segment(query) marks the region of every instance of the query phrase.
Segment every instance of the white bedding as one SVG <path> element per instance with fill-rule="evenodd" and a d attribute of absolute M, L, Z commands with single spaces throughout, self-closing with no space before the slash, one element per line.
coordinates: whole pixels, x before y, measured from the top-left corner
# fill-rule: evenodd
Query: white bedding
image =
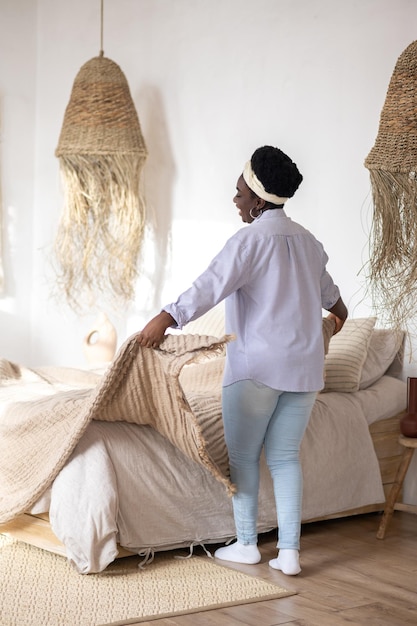
<path fill-rule="evenodd" d="M 95 422 L 90 423 L 67 463 L 55 480 L 50 491 L 37 504 L 31 512 L 47 508 L 50 500 L 50 519 L 53 531 L 66 546 L 68 557 L 80 573 L 101 572 L 117 555 L 117 543 L 135 552 L 142 553 L 201 543 L 207 544 L 222 542 L 235 535 L 231 504 L 223 486 L 202 466 L 191 460 L 150 427 L 120 422 Z M 406 383 L 388 376 L 384 376 L 368 389 L 352 393 L 331 392 L 319 394 L 303 441 L 301 455 L 304 479 L 303 521 L 385 501 L 379 467 L 368 428 L 372 422 L 389 417 L 404 409 L 406 402 Z M 274 529 L 277 523 L 271 478 L 263 461 L 262 469 L 258 529 L 260 533 Z"/>

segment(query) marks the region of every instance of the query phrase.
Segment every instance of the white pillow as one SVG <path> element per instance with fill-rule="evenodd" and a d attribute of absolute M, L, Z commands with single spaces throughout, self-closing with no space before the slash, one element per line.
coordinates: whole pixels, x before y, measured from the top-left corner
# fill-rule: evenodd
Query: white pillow
<path fill-rule="evenodd" d="M 358 390 L 361 378 L 363 366 L 366 359 L 370 340 L 376 320 L 375 317 L 364 318 L 348 319 L 343 326 L 342 330 L 331 338 L 328 352 L 325 358 L 325 385 L 323 391 L 353 392 Z"/>
<path fill-rule="evenodd" d="M 394 360 L 401 347 L 404 337 L 404 332 L 400 330 L 388 329 L 374 329 L 371 336 L 366 359 L 362 369 L 359 389 L 365 389 L 381 378 L 386 372 Z"/>

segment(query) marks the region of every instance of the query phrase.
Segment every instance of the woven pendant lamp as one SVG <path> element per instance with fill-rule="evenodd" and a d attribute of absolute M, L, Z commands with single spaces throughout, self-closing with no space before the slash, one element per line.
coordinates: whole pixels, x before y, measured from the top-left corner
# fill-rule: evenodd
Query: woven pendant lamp
<path fill-rule="evenodd" d="M 370 257 L 368 278 L 378 316 L 395 326 L 410 329 L 416 312 L 417 292 L 417 40 L 408 46 L 398 59 L 393 72 L 380 118 L 379 128 L 375 144 L 365 161 L 365 167 L 369 169 L 373 198 L 373 220 L 370 238 Z"/>
<path fill-rule="evenodd" d="M 56 152 L 59 161 L 64 190 L 64 208 L 58 228 L 55 244 L 55 254 L 57 262 L 58 284 L 63 290 L 69 304 L 76 310 L 105 299 L 118 309 L 124 307 L 133 298 L 137 267 L 145 229 L 145 207 L 141 191 L 141 175 L 147 152 L 138 117 L 125 76 L 119 66 L 101 53 L 82 66 L 75 79 L 69 102 L 67 106 Z"/>

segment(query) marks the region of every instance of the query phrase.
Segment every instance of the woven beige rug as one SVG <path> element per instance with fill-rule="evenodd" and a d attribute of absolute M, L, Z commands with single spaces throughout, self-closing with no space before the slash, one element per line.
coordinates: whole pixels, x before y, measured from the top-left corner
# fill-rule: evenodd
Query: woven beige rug
<path fill-rule="evenodd" d="M 289 596 L 293 593 L 269 582 L 217 564 L 207 556 L 177 559 L 183 552 L 157 553 L 153 561 L 141 569 L 137 566 L 141 561 L 140 557 L 121 558 L 100 574 L 80 575 L 70 566 L 65 558 L 0 535 L 0 626 L 93 626 L 129 624 L 189 613 Z"/>

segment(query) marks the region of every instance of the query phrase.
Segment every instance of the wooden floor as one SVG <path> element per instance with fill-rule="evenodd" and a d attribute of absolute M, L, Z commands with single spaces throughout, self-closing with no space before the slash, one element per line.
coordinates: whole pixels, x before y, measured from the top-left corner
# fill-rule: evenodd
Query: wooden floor
<path fill-rule="evenodd" d="M 377 540 L 376 534 L 381 514 L 371 514 L 338 520 L 303 525 L 301 549 L 302 574 L 290 578 L 268 567 L 268 560 L 276 556 L 276 538 L 274 533 L 263 536 L 260 543 L 262 562 L 258 565 L 235 567 L 239 570 L 274 582 L 298 594 L 290 597 L 164 619 L 142 622 L 140 626 L 234 626 L 240 624 L 252 626 L 274 626 L 284 624 L 300 626 L 396 626 L 417 624 L 417 516 L 396 510 L 384 540 Z"/>

